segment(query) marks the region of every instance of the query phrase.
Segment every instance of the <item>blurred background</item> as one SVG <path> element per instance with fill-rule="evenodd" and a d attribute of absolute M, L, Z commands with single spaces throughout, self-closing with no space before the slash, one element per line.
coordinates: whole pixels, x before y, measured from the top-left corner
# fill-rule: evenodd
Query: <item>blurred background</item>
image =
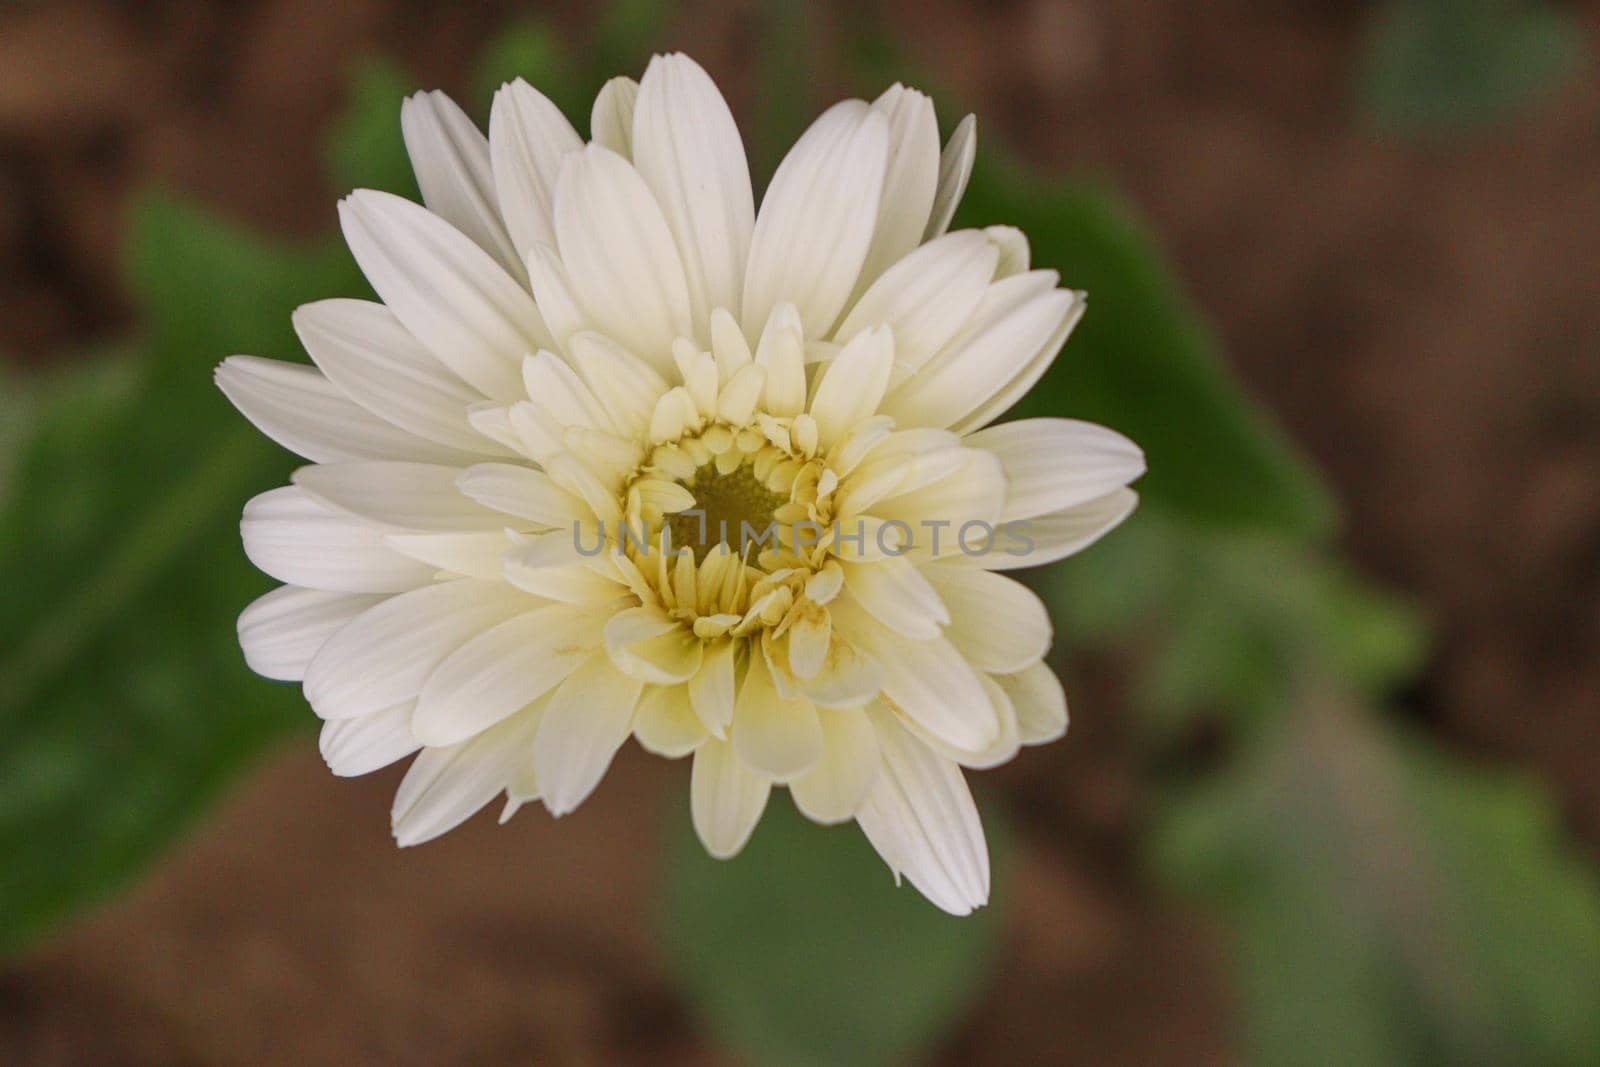
<path fill-rule="evenodd" d="M 1600 5 L 1510 0 L 772 3 L 431 4 L 345 0 L 65 2 L 0 5 L 0 951 L 0 1062 L 16 1064 L 484 1063 L 593 1064 L 1600 1064 L 1600 190 Z M 721 866 L 699 857 L 687 827 L 687 767 L 627 749 L 592 801 L 559 824 L 532 810 L 500 828 L 489 814 L 419 850 L 394 849 L 386 816 L 402 767 L 350 782 L 327 774 L 299 691 L 247 675 L 231 620 L 269 582 L 248 568 L 236 539 L 239 508 L 296 464 L 245 426 L 210 385 L 210 367 L 234 351 L 299 359 L 286 318 L 296 302 L 362 289 L 335 237 L 335 198 L 357 184 L 407 190 L 397 107 L 416 88 L 446 88 L 481 120 L 495 85 L 520 73 L 583 121 L 597 85 L 666 49 L 686 49 L 718 78 L 750 142 L 758 180 L 822 106 L 902 80 L 934 93 L 945 129 L 969 109 L 979 115 L 979 164 L 963 220 L 1021 224 L 1041 265 L 1090 293 L 1090 314 L 1024 412 L 1096 417 L 1147 447 L 1146 507 L 1094 550 L 1030 578 L 1051 602 L 1074 722 L 1067 739 L 975 778 L 998 863 L 995 905 L 973 920 L 949 920 L 893 886 L 853 830 L 811 831 L 777 800 L 745 857 Z"/>

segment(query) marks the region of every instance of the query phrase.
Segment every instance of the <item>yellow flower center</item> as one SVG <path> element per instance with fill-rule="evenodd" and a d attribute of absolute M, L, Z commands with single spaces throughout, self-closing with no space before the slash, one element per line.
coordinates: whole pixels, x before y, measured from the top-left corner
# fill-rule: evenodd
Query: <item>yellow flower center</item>
<path fill-rule="evenodd" d="M 692 548 L 697 562 L 702 562 L 715 545 L 726 545 L 747 560 L 753 559 L 762 544 L 773 544 L 776 528 L 775 512 L 789 500 L 788 495 L 776 492 L 756 479 L 751 463 L 745 462 L 729 473 L 719 473 L 715 464 L 707 464 L 696 469 L 692 478 L 680 482 L 695 498 L 694 508 L 665 517 L 673 546 Z"/>

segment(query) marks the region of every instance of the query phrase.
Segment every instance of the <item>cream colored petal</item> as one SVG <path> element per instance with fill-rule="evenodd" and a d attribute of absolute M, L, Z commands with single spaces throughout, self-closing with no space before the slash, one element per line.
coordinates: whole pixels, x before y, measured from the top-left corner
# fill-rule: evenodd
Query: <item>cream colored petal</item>
<path fill-rule="evenodd" d="M 500 582 L 459 579 L 430 585 L 387 599 L 360 615 L 328 638 L 305 669 L 304 695 L 316 713 L 324 719 L 352 718 L 376 712 L 416 698 L 435 666 L 484 631 L 530 608 L 529 597 Z"/>
<path fill-rule="evenodd" d="M 1056 278 L 1053 272 L 1037 271 L 993 283 L 961 332 L 889 394 L 882 408 L 902 426 L 951 427 L 1031 372 L 1047 343 L 1061 336 L 1061 326 L 1076 320 L 1082 300 L 1078 293 L 1053 288 Z"/>
<path fill-rule="evenodd" d="M 493 580 L 502 577 L 504 556 L 513 543 L 504 530 L 476 532 L 386 534 L 383 542 L 397 552 L 451 575 Z"/>
<path fill-rule="evenodd" d="M 872 109 L 885 115 L 889 123 L 889 147 L 881 200 L 873 236 L 856 288 L 858 294 L 890 266 L 922 243 L 924 233 L 929 224 L 939 178 L 940 162 L 939 130 L 932 101 L 924 94 L 896 83 L 873 102 Z"/>
<path fill-rule="evenodd" d="M 468 116 L 445 93 L 420 91 L 404 101 L 401 111 L 402 134 L 425 205 L 496 259 L 504 270 L 519 281 L 525 280 L 525 268 L 503 222 L 491 166 L 489 143 Z"/>
<path fill-rule="evenodd" d="M 539 245 L 554 247 L 553 208 L 555 186 L 565 154 L 581 148 L 583 142 L 559 108 L 520 78 L 504 85 L 495 93 L 489 123 L 489 155 L 496 198 L 512 243 L 525 261 Z"/>
<path fill-rule="evenodd" d="M 695 751 L 691 782 L 691 812 L 696 832 L 709 853 L 717 859 L 730 859 L 744 847 L 764 811 L 771 787 L 771 782 L 749 770 L 734 752 L 732 743 L 711 738 Z"/>
<path fill-rule="evenodd" d="M 675 338 L 691 334 L 693 324 L 683 264 L 667 222 L 645 182 L 624 157 L 598 144 L 566 156 L 556 190 L 555 223 L 559 252 L 580 305 L 600 330 L 663 372 L 671 366 L 670 349 Z"/>
<path fill-rule="evenodd" d="M 837 630 L 883 667 L 882 694 L 926 732 L 964 751 L 983 751 L 995 742 L 1001 728 L 977 674 L 947 640 L 913 640 L 894 633 L 869 616 L 851 597 L 841 597 L 831 608 Z"/>
<path fill-rule="evenodd" d="M 1043 744 L 1060 738 L 1067 731 L 1069 719 L 1067 701 L 1063 686 L 1052 669 L 1046 663 L 1037 663 L 1017 673 L 996 676 L 995 681 L 1004 689 L 1011 701 L 1017 717 L 1020 741 L 1028 745 Z"/>
<path fill-rule="evenodd" d="M 756 772 L 778 781 L 786 781 L 801 773 L 814 763 L 821 753 L 822 737 L 816 709 L 806 700 L 780 698 L 764 658 L 752 655 L 749 669 L 739 691 L 732 727 L 732 741 L 739 759 Z"/>
<path fill-rule="evenodd" d="M 804 410 L 806 395 L 803 327 L 799 313 L 793 304 L 785 302 L 775 306 L 762 332 L 755 354 L 755 365 L 765 370 L 765 409 L 768 414 L 781 417 L 797 416 Z"/>
<path fill-rule="evenodd" d="M 875 413 L 887 389 L 895 355 L 894 337 L 887 326 L 863 331 L 847 344 L 821 373 L 809 410 L 817 428 L 818 447 L 827 450 L 842 440 L 851 429 Z"/>
<path fill-rule="evenodd" d="M 480 633 L 443 660 L 422 685 L 411 729 L 425 745 L 438 746 L 457 744 L 494 725 L 553 689 L 602 646 L 603 614 L 583 605 L 553 604 L 533 609 Z"/>
<path fill-rule="evenodd" d="M 248 356 L 231 356 L 215 369 L 215 383 L 241 413 L 271 439 L 294 453 L 316 462 L 387 459 L 445 463 L 471 461 L 474 455 L 417 436 L 377 416 L 357 404 L 317 368 Z"/>
<path fill-rule="evenodd" d="M 859 100 L 839 103 L 818 118 L 782 161 L 766 191 L 754 228 L 745 284 L 741 320 L 746 337 L 756 337 L 777 304 L 787 301 L 797 305 L 807 338 L 821 337 L 832 328 L 855 285 L 870 242 L 879 206 L 888 153 L 888 121 Z"/>
<path fill-rule="evenodd" d="M 509 464 L 490 463 L 477 465 L 459 474 L 454 483 L 460 495 L 498 513 L 503 525 L 508 515 L 526 519 L 541 526 L 570 531 L 574 523 L 593 524 L 595 516 L 584 500 L 559 485 L 549 474 L 528 467 Z"/>
<path fill-rule="evenodd" d="M 943 626 L 951 622 L 951 616 L 938 591 L 919 568 L 909 559 L 899 556 L 866 563 L 842 562 L 845 586 L 859 605 L 885 626 L 907 637 L 924 640 L 940 637 Z"/>
<path fill-rule="evenodd" d="M 410 730 L 410 719 L 415 702 L 409 701 L 367 716 L 323 722 L 319 737 L 319 750 L 330 771 L 336 776 L 345 777 L 361 776 L 385 767 L 414 752 L 420 747 Z"/>
<path fill-rule="evenodd" d="M 339 211 L 345 239 L 368 281 L 405 328 L 439 360 L 485 396 L 506 402 L 520 398 L 519 373 L 522 356 L 552 343 L 529 291 L 468 238 L 427 209 L 396 196 L 372 190 L 358 190 L 340 203 Z"/>
<path fill-rule="evenodd" d="M 261 494 L 246 503 L 240 526 L 245 554 L 260 571 L 292 585 L 341 593 L 394 593 L 413 589 L 433 580 L 434 570 L 396 552 L 383 543 L 385 528 L 327 507 L 292 485 Z"/>
<path fill-rule="evenodd" d="M 687 692 L 696 715 L 710 733 L 719 738 L 725 737 L 727 728 L 733 721 L 735 701 L 735 671 L 737 647 L 733 641 L 723 641 L 707 646 L 701 668 L 688 683 Z"/>
<path fill-rule="evenodd" d="M 964 915 L 987 902 L 990 880 L 987 847 L 975 805 L 957 764 L 934 753 L 883 712 L 874 713 L 883 759 L 879 775 L 856 816 L 862 830 L 893 871 L 904 876 L 934 904 L 952 915 Z"/>
<path fill-rule="evenodd" d="M 358 594 L 324 591 L 285 585 L 256 599 L 239 616 L 236 630 L 247 665 L 259 675 L 277 680 L 300 681 L 311 659 L 326 640 L 350 621 L 385 598 L 380 594 Z"/>
<path fill-rule="evenodd" d="M 505 516 L 472 500 L 456 487 L 460 469 L 444 465 L 398 462 L 363 461 L 303 467 L 294 472 L 293 483 L 319 504 L 366 520 L 402 530 L 431 531 L 494 530 L 505 526 Z"/>
<path fill-rule="evenodd" d="M 1132 489 L 1123 488 L 1071 509 L 1006 524 L 996 541 L 995 550 L 975 559 L 978 564 L 989 570 L 1006 570 L 1038 566 L 1064 558 L 1087 548 L 1126 519 L 1137 508 L 1138 496 Z"/>
<path fill-rule="evenodd" d="M 614 77 L 607 82 L 598 93 L 591 110 L 591 140 L 627 159 L 631 159 L 635 108 L 640 89 L 640 84 L 630 77 Z"/>
<path fill-rule="evenodd" d="M 551 814 L 558 817 L 576 809 L 599 783 L 614 756 L 631 731 L 643 683 L 617 671 L 604 651 L 594 654 L 559 685 L 548 702 L 533 745 L 535 772 L 542 799 Z"/>
<path fill-rule="evenodd" d="M 532 710 L 515 716 L 461 744 L 423 750 L 411 766 L 397 791 L 390 816 L 397 843 L 403 847 L 423 843 L 454 828 L 496 797 L 515 777 L 539 720 Z"/>
<path fill-rule="evenodd" d="M 970 114 L 961 121 L 941 152 L 937 191 L 924 236 L 924 240 L 931 240 L 943 234 L 948 228 L 967 186 L 975 160 L 976 140 L 976 119 Z"/>
<path fill-rule="evenodd" d="M 922 366 L 972 318 L 993 279 L 999 254 L 994 244 L 979 231 L 965 230 L 932 240 L 888 268 L 851 308 L 835 336 L 846 343 L 865 330 L 882 324 L 893 331 L 895 363 L 909 371 Z"/>
<path fill-rule="evenodd" d="M 715 307 L 738 308 L 755 214 L 747 161 L 740 135 L 722 95 L 706 72 L 688 56 L 677 54 L 652 58 L 641 83 L 633 120 L 633 161 L 658 201 L 675 238 L 685 270 L 697 339 L 709 343 L 709 318 Z"/>
<path fill-rule="evenodd" d="M 980 670 L 1003 673 L 1019 671 L 1041 660 L 1049 648 L 1053 630 L 1043 600 L 1019 582 L 961 561 L 929 565 L 923 572 L 949 611 L 951 621 L 944 634 L 964 657 Z"/>
<path fill-rule="evenodd" d="M 1103 496 L 1137 479 L 1145 470 L 1145 459 L 1138 446 L 1117 432 L 1085 421 L 1054 418 L 1037 418 L 1004 423 L 966 436 L 965 445 L 990 451 L 1000 459 L 1007 481 L 1007 498 L 1001 521 L 1024 519 L 1077 506 Z"/>
<path fill-rule="evenodd" d="M 634 736 L 648 752 L 671 759 L 679 758 L 692 752 L 708 738 L 707 730 L 693 709 L 686 686 L 648 686 L 641 697 L 634 721 Z"/>
<path fill-rule="evenodd" d="M 486 397 L 465 383 L 410 334 L 389 309 L 378 303 L 351 299 L 327 299 L 298 307 L 292 316 L 295 331 L 314 363 L 353 401 L 380 418 L 421 437 L 467 454 L 512 453 L 477 431 L 468 422 L 467 411 Z M 393 453 L 391 459 L 417 458 Z"/>
<path fill-rule="evenodd" d="M 702 642 L 685 626 L 651 607 L 636 607 L 618 613 L 605 625 L 606 648 L 619 669 L 644 682 L 663 685 L 684 683 L 695 677 L 703 664 L 704 652 Z"/>
<path fill-rule="evenodd" d="M 822 754 L 811 768 L 790 783 L 791 794 L 798 809 L 813 821 L 826 824 L 845 822 L 853 818 L 876 779 L 880 758 L 875 729 L 861 709 L 818 709 L 823 739 Z"/>
<path fill-rule="evenodd" d="M 569 527 L 526 538 L 504 555 L 503 569 L 506 580 L 520 589 L 540 597 L 572 604 L 600 604 L 613 602 L 629 593 L 619 575 L 607 573 L 595 565 L 599 557 L 580 554 L 573 529 Z M 587 552 L 598 540 L 598 534 L 585 534 L 582 549 Z"/>
<path fill-rule="evenodd" d="M 665 379 L 646 361 L 603 334 L 583 331 L 569 339 L 569 346 L 577 370 L 604 411 L 611 426 L 618 432 L 634 438 L 643 438 L 647 433 L 656 404 L 669 387 Z"/>

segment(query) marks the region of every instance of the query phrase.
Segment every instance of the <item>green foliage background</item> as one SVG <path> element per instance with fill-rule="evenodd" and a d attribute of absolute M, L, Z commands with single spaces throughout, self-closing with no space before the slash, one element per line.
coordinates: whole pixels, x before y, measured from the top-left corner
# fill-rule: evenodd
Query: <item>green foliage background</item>
<path fill-rule="evenodd" d="M 1327 488 L 1221 367 L 1214 344 L 1131 211 L 1105 189 L 1032 175 L 987 143 L 962 212 L 964 224 L 1014 223 L 1031 236 L 1035 260 L 1091 294 L 1091 311 L 1061 360 L 1016 414 L 1088 417 L 1128 432 L 1150 456 L 1140 513 L 1090 554 L 1035 576 L 1068 647 L 1137 650 L 1132 708 L 1163 803 L 1147 834 L 1151 878 L 1216 912 L 1230 932 L 1249 1057 L 1258 1064 L 1591 1063 L 1600 1053 L 1600 898 L 1592 872 L 1571 858 L 1547 798 L 1527 782 L 1466 765 L 1391 724 L 1383 702 L 1420 668 L 1427 638 L 1415 611 L 1355 576 L 1329 547 L 1337 516 Z M 244 562 L 235 527 L 243 501 L 284 480 L 296 462 L 249 428 L 210 384 L 209 367 L 234 351 L 299 360 L 288 317 L 299 302 L 365 292 L 365 285 L 335 238 L 288 247 L 151 192 L 133 210 L 127 267 L 146 314 L 143 335 L 57 379 L 8 383 L 0 450 L 0 727 L 0 950 L 14 954 L 70 915 L 127 885 L 276 739 L 312 725 L 297 690 L 253 679 L 238 656 L 232 622 L 242 606 L 271 585 Z M 982 991 L 1004 924 L 1008 834 L 996 830 L 997 904 L 971 920 L 952 920 L 892 884 L 858 834 L 815 829 L 779 802 L 737 862 L 708 861 L 684 831 L 669 864 L 661 943 L 684 996 L 710 1031 L 760 1065 L 901 1063 L 945 1034 Z M 1361 96 L 1381 123 L 1449 129 L 1517 106 L 1570 65 L 1559 21 L 1538 11 L 1473 0 L 1465 28 L 1418 0 L 1380 18 Z M 513 74 L 549 88 L 576 120 L 608 70 L 639 70 L 661 9 L 628 2 L 605 20 L 587 63 L 535 23 L 514 28 L 486 54 L 475 105 Z M 351 107 L 329 143 L 329 167 L 339 184 L 416 193 L 398 134 L 398 99 L 413 86 L 394 65 L 372 60 L 353 72 Z M 775 60 L 756 143 L 765 167 L 800 122 L 802 68 Z M 1215 770 L 1175 773 L 1165 756 L 1200 717 L 1222 724 L 1229 755 Z M 810 32 L 800 6 L 775 5 L 770 32 L 787 43 Z M 1462 84 L 1450 47 L 1497 74 Z M 862 56 L 883 63 L 882 43 L 864 42 Z M 1506 55 L 1484 43 L 1504 30 Z"/>

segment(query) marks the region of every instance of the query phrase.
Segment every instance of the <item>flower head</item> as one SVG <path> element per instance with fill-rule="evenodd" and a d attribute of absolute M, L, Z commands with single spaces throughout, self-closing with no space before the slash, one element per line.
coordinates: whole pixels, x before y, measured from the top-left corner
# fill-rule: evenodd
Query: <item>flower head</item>
<path fill-rule="evenodd" d="M 498 91 L 486 139 L 444 95 L 420 93 L 404 103 L 402 126 L 426 206 L 363 189 L 339 205 L 346 240 L 382 303 L 331 299 L 299 308 L 293 322 L 317 368 L 235 356 L 218 368 L 218 384 L 258 428 L 313 463 L 245 506 L 243 544 L 255 565 L 286 584 L 248 607 L 238 625 L 247 661 L 264 676 L 298 681 L 322 720 L 321 750 L 335 774 L 363 774 L 415 753 L 392 810 L 401 845 L 446 832 L 503 792 L 507 814 L 534 798 L 560 816 L 587 798 L 628 736 L 664 757 L 690 756 L 693 824 L 712 855 L 738 853 L 777 784 L 816 822 L 857 821 L 885 861 L 943 909 L 961 915 L 986 901 L 990 876 L 982 829 L 961 769 L 991 766 L 1066 730 L 1065 695 L 1043 659 L 1052 635 L 1040 600 L 1000 571 L 1043 564 L 1084 548 L 1131 512 L 1142 453 L 1114 431 L 1065 419 L 1025 420 L 983 429 L 1037 382 L 1083 311 L 1083 297 L 1031 265 L 1025 237 L 1008 227 L 946 232 L 974 160 L 974 121 L 965 119 L 941 150 L 931 101 L 897 84 L 873 102 L 844 101 L 821 115 L 781 163 L 757 212 L 741 138 L 716 85 L 690 58 L 656 57 L 639 83 L 616 78 L 599 95 L 587 144 L 549 101 L 520 80 Z"/>

